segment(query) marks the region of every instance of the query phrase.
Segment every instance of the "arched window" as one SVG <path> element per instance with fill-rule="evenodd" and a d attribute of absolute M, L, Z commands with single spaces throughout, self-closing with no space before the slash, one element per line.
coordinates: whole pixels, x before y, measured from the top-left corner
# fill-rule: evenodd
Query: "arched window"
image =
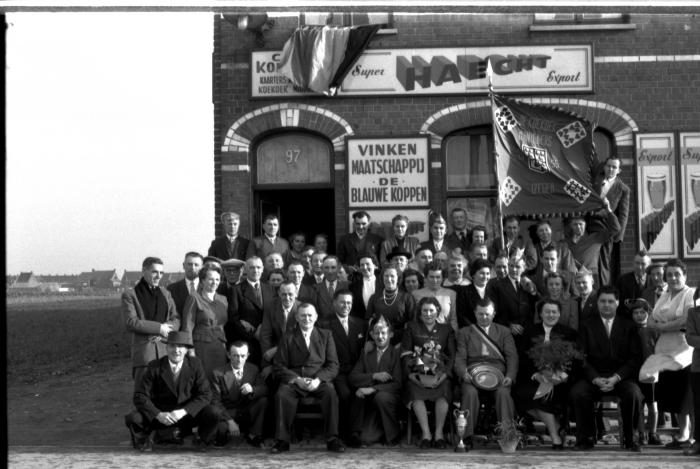
<path fill-rule="evenodd" d="M 597 158 L 599 162 L 605 162 L 609 156 L 616 154 L 616 150 L 613 137 L 606 129 L 598 128 L 594 131 L 593 140 L 595 147 Z"/>

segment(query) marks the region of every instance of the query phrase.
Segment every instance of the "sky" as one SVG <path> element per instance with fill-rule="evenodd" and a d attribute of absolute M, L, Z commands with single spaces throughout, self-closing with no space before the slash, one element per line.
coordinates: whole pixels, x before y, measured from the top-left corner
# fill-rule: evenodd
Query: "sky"
<path fill-rule="evenodd" d="M 205 253 L 214 234 L 213 113 L 211 81 L 212 13 L 91 13 L 8 13 L 6 68 L 6 274 L 32 271 L 36 274 L 68 274 L 92 270 L 140 270 L 143 257 L 154 255 L 163 258 L 166 271 L 180 271 L 185 251 L 194 250 Z"/>

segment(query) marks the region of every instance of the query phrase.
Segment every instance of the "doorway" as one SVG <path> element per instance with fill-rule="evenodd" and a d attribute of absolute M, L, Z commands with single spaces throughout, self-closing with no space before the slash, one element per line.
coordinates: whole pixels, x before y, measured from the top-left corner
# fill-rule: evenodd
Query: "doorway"
<path fill-rule="evenodd" d="M 305 233 L 307 244 L 312 246 L 315 234 L 323 233 L 328 236 L 328 247 L 329 253 L 335 253 L 335 222 L 334 193 L 333 188 L 260 190 L 255 192 L 255 209 L 254 222 L 255 236 L 262 234 L 262 222 L 267 215 L 272 213 L 277 214 L 280 222 L 280 235 L 286 239 L 292 234 L 299 231 Z"/>

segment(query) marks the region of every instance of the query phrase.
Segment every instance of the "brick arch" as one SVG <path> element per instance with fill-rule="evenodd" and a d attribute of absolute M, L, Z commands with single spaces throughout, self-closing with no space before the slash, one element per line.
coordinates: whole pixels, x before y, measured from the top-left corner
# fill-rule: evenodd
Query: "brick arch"
<path fill-rule="evenodd" d="M 571 98 L 543 97 L 522 98 L 521 101 L 534 104 L 561 106 L 572 112 L 576 113 L 613 133 L 617 146 L 633 146 L 633 132 L 638 132 L 638 127 L 635 121 L 625 112 L 619 108 L 602 102 Z M 444 136 L 458 129 L 491 123 L 491 103 L 489 99 L 484 99 L 451 106 L 440 110 L 429 117 L 420 129 L 420 133 L 430 135 L 432 148 L 439 148 Z"/>
<path fill-rule="evenodd" d="M 296 128 L 312 130 L 325 136 L 332 142 L 335 151 L 344 151 L 345 143 L 345 136 L 354 135 L 354 131 L 346 120 L 334 113 L 321 107 L 298 103 L 278 103 L 254 110 L 241 117 L 228 129 L 221 151 L 226 152 L 248 152 L 252 141 L 256 136 L 266 131 L 283 128 Z"/>

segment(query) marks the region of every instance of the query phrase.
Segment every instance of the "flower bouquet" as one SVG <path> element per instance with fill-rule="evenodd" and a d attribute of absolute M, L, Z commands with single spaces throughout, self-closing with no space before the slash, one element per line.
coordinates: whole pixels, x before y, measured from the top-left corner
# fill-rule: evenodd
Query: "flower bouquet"
<path fill-rule="evenodd" d="M 554 386 L 566 381 L 574 359 L 582 359 L 583 355 L 575 346 L 572 342 L 556 339 L 550 341 L 537 343 L 527 352 L 529 356 L 538 370 L 539 385 L 533 399 L 547 399 L 551 398 L 553 392 Z"/>
<path fill-rule="evenodd" d="M 434 387 L 439 377 L 444 371 L 443 355 L 441 352 L 441 345 L 432 340 L 428 340 L 421 346 L 414 346 L 414 350 L 411 357 L 410 365 L 410 369 L 419 376 L 417 377 L 425 387 Z"/>

